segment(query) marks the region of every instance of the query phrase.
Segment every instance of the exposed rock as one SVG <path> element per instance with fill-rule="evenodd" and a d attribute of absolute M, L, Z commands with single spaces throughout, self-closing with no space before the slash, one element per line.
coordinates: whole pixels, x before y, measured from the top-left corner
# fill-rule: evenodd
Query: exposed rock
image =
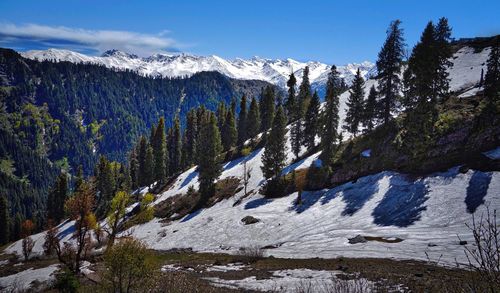
<path fill-rule="evenodd" d="M 428 247 L 434 247 L 438 245 L 434 243 L 428 243 Z"/>
<path fill-rule="evenodd" d="M 255 223 L 260 222 L 260 220 L 251 216 L 247 216 L 243 218 L 242 217 L 241 222 L 242 222 L 246 225 L 254 224 Z"/>
<path fill-rule="evenodd" d="M 348 239 L 350 244 L 365 243 L 367 242 L 366 238 L 361 235 L 358 235 L 353 238 L 350 238 Z"/>
<path fill-rule="evenodd" d="M 466 245 L 468 242 L 464 240 L 461 240 L 459 243 L 459 245 Z"/>

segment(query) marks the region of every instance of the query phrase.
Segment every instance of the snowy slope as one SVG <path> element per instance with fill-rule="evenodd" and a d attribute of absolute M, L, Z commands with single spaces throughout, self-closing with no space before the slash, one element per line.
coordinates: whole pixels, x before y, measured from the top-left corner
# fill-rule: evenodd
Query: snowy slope
<path fill-rule="evenodd" d="M 234 60 L 226 60 L 217 56 L 198 56 L 187 54 L 170 55 L 162 54 L 156 54 L 149 57 L 143 58 L 115 50 L 106 51 L 101 57 L 89 56 L 72 51 L 57 49 L 50 49 L 46 50 L 34 50 L 21 53 L 23 57 L 31 59 L 42 60 L 65 61 L 77 63 L 86 63 L 101 64 L 111 68 L 126 69 L 136 71 L 142 75 L 170 77 L 176 77 L 189 76 L 200 71 L 217 71 L 233 78 L 250 80 L 254 79 L 267 81 L 285 88 L 290 72 L 293 70 L 299 82 L 302 78 L 304 68 L 309 65 L 311 83 L 325 84 L 330 65 L 318 62 L 300 62 L 292 59 L 280 60 L 267 59 L 256 57 L 247 60 L 238 58 Z M 366 61 L 362 63 L 354 63 L 343 66 L 338 66 L 338 70 L 349 84 L 358 68 L 367 79 L 370 75 L 374 66 L 371 62 Z"/>
<path fill-rule="evenodd" d="M 166 225 L 158 219 L 131 229 L 133 235 L 147 242 L 152 248 L 160 250 L 184 247 L 190 247 L 198 251 L 220 251 L 235 252 L 241 247 L 262 247 L 274 244 L 277 248 L 267 250 L 266 254 L 282 257 L 391 257 L 403 259 L 426 259 L 426 252 L 436 261 L 442 253 L 442 263 L 452 264 L 457 260 L 464 263 L 463 246 L 459 245 L 459 237 L 471 243 L 472 238 L 464 223 L 471 221 L 471 214 L 466 210 L 476 208 L 476 213 L 484 212 L 483 200 L 493 209 L 500 209 L 500 172 L 485 173 L 471 170 L 464 174 L 459 173 L 457 168 L 416 180 L 409 179 L 403 174 L 385 172 L 361 178 L 354 183 L 348 183 L 332 189 L 315 192 L 305 192 L 302 197 L 303 206 L 295 206 L 296 193 L 282 198 L 271 200 L 265 199 L 257 192 L 264 182 L 260 168 L 263 149 L 256 151 L 247 157 L 249 166 L 253 168 L 249 191 L 254 189 L 257 193 L 243 200 L 241 204 L 233 207 L 234 202 L 243 195 L 242 191 L 230 199 L 221 202 L 210 208 L 199 211 Z M 159 196 L 157 202 L 184 191 L 191 185 L 197 186 L 197 174 L 191 169 L 182 174 L 172 188 Z M 353 245 L 348 243 L 348 238 L 359 235 L 404 239 L 399 243 L 371 242 Z M 221 178 L 242 175 L 242 159 L 225 164 Z M 262 221 L 252 225 L 244 225 L 240 220 L 248 214 Z M 316 154 L 288 169 L 307 167 L 316 158 Z"/>

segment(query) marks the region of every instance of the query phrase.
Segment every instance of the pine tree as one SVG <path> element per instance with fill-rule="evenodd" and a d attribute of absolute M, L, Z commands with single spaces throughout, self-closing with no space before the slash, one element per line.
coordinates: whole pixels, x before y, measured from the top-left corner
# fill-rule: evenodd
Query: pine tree
<path fill-rule="evenodd" d="M 222 169 L 220 158 L 220 153 L 222 149 L 220 134 L 217 125 L 217 121 L 214 113 L 209 112 L 206 119 L 202 120 L 202 125 L 201 125 L 199 141 L 197 145 L 199 179 L 201 198 L 197 208 L 201 208 L 215 192 L 215 180 L 220 176 Z"/>
<path fill-rule="evenodd" d="M 196 153 L 196 140 L 198 133 L 197 127 L 198 129 L 196 114 L 195 110 L 190 110 L 187 115 L 186 121 L 185 140 L 183 151 L 183 156 L 185 157 L 185 161 L 184 166 L 190 166 L 195 163 Z"/>
<path fill-rule="evenodd" d="M 170 139 L 168 143 L 170 147 L 170 173 L 174 174 L 181 170 L 182 148 L 182 140 L 181 134 L 179 116 L 175 116 L 174 125 L 172 129 L 172 133 Z"/>
<path fill-rule="evenodd" d="M 452 56 L 452 49 L 450 44 L 451 38 L 451 28 L 449 27 L 447 18 L 440 18 L 436 27 L 435 28 L 436 45 L 437 63 L 437 76 L 435 81 L 436 85 L 436 90 L 435 97 L 442 97 L 448 95 L 449 91 L 449 78 L 448 69 L 453 63 L 449 60 Z"/>
<path fill-rule="evenodd" d="M 364 80 L 358 67 L 351 89 L 349 97 L 346 103 L 347 106 L 346 113 L 344 129 L 356 136 L 359 126 L 363 119 L 363 113 L 364 89 Z"/>
<path fill-rule="evenodd" d="M 395 110 L 399 92 L 401 85 L 400 86 L 401 81 L 399 76 L 404 55 L 404 46 L 403 32 L 400 27 L 401 21 L 397 20 L 391 23 L 387 32 L 387 38 L 381 50 L 378 55 L 378 59 L 376 63 L 378 74 L 378 78 L 379 84 L 378 89 L 380 100 L 377 104 L 378 106 L 378 112 L 385 124 L 392 118 L 391 113 Z"/>
<path fill-rule="evenodd" d="M 64 204 L 68 196 L 69 191 L 68 186 L 67 173 L 61 172 L 49 193 L 47 199 L 47 218 L 51 219 L 58 223 L 64 218 L 65 213 L 64 208 Z"/>
<path fill-rule="evenodd" d="M 77 173 L 74 186 L 74 190 L 78 190 L 78 189 L 83 182 L 84 182 L 84 178 L 83 167 L 82 165 L 79 165 L 77 172 Z"/>
<path fill-rule="evenodd" d="M 367 99 L 365 103 L 364 102 L 363 121 L 363 125 L 367 131 L 371 131 L 374 128 L 376 120 L 376 114 L 377 92 L 375 88 L 376 87 L 372 85 Z"/>
<path fill-rule="evenodd" d="M 164 130 L 165 124 L 164 119 L 165 118 L 161 117 L 158 122 L 154 136 L 152 147 L 153 148 L 154 164 L 154 170 L 153 175 L 155 181 L 163 181 L 166 177 L 166 149 L 165 128 Z"/>
<path fill-rule="evenodd" d="M 303 74 L 303 78 L 301 83 L 299 87 L 299 92 L 297 96 L 297 99 L 298 109 L 300 112 L 300 118 L 304 118 L 303 117 L 306 111 L 311 98 L 311 88 L 309 78 L 309 68 L 307 65 L 304 69 Z"/>
<path fill-rule="evenodd" d="M 248 138 L 247 131 L 247 102 L 246 97 L 244 94 L 241 99 L 240 106 L 240 111 L 238 121 L 238 145 L 243 145 L 247 139 Z"/>
<path fill-rule="evenodd" d="M 331 166 L 335 148 L 339 137 L 337 131 L 339 123 L 339 97 L 342 90 L 340 77 L 335 65 L 333 65 L 328 75 L 325 100 L 326 100 L 325 108 L 323 112 L 321 132 L 321 146 L 322 152 L 320 157 L 323 162 L 324 166 Z"/>
<path fill-rule="evenodd" d="M 136 147 L 133 147 L 131 151 L 129 157 L 129 167 L 128 169 L 130 174 L 131 182 L 131 188 L 134 190 L 138 188 L 139 186 L 139 163 L 138 161 Z"/>
<path fill-rule="evenodd" d="M 145 137 L 143 135 L 140 139 L 139 143 L 138 154 L 138 162 L 139 167 L 138 178 L 139 186 L 144 186 L 149 185 L 151 178 L 152 177 L 148 177 L 151 171 L 147 169 L 146 162 L 146 158 L 148 147 L 148 143 Z"/>
<path fill-rule="evenodd" d="M 145 185 L 150 185 L 154 181 L 153 177 L 154 163 L 154 159 L 153 150 L 151 146 L 148 146 L 146 150 L 145 162 L 144 167 L 144 173 Z"/>
<path fill-rule="evenodd" d="M 116 177 L 111 163 L 103 156 L 100 156 L 98 164 L 96 178 L 96 188 L 98 192 L 97 207 L 96 213 L 100 216 L 104 216 L 107 212 L 109 205 L 110 201 L 114 195 L 116 188 Z"/>
<path fill-rule="evenodd" d="M 498 102 L 500 98 L 500 37 L 496 36 L 494 40 L 487 62 L 487 69 L 484 81 L 484 93 L 487 99 L 490 103 L 494 104 Z"/>
<path fill-rule="evenodd" d="M 0 245 L 3 245 L 9 242 L 10 230 L 10 224 L 9 213 L 7 204 L 7 200 L 4 196 L 0 196 Z"/>
<path fill-rule="evenodd" d="M 287 99 L 285 103 L 286 110 L 290 120 L 292 121 L 294 115 L 293 114 L 295 111 L 297 103 L 296 98 L 295 90 L 296 82 L 297 82 L 293 72 L 290 75 L 288 82 L 287 80 L 288 91 L 288 95 Z"/>
<path fill-rule="evenodd" d="M 408 62 L 408 67 L 405 73 L 404 79 L 406 91 L 405 104 L 406 109 L 414 109 L 418 104 L 430 102 L 435 103 L 440 90 L 438 90 L 438 83 L 448 83 L 443 81 L 437 81 L 440 79 L 439 74 L 440 65 L 438 55 L 439 57 L 435 28 L 432 22 L 429 22 L 423 32 L 420 40 L 413 49 Z"/>
<path fill-rule="evenodd" d="M 258 104 L 256 99 L 252 98 L 248 115 L 247 122 L 247 131 L 248 137 L 252 139 L 252 143 L 254 141 L 255 137 L 259 134 L 260 128 L 260 113 Z"/>
<path fill-rule="evenodd" d="M 226 115 L 225 123 L 222 130 L 222 141 L 224 148 L 226 151 L 230 149 L 236 144 L 237 136 L 236 122 L 235 119 L 233 111 L 229 110 Z"/>
<path fill-rule="evenodd" d="M 220 101 L 218 106 L 216 114 L 217 116 L 217 122 L 218 128 L 222 131 L 224 127 L 225 123 L 226 116 L 227 112 L 226 105 L 224 102 L 225 101 Z"/>
<path fill-rule="evenodd" d="M 315 139 L 318 134 L 319 124 L 320 102 L 319 97 L 316 91 L 315 91 L 308 106 L 305 117 L 304 122 L 304 145 L 310 150 L 315 147 Z"/>
<path fill-rule="evenodd" d="M 272 86 L 267 86 L 263 91 L 261 98 L 260 104 L 261 104 L 260 110 L 261 118 L 261 131 L 264 132 L 268 131 L 271 128 L 274 116 L 275 108 L 275 101 L 276 101 L 274 89 Z"/>
<path fill-rule="evenodd" d="M 279 177 L 283 168 L 286 163 L 286 124 L 287 120 L 282 106 L 280 105 L 277 110 L 275 117 L 274 117 L 272 126 L 266 147 L 262 156 L 262 161 L 263 165 L 261 168 L 265 177 L 274 179 Z"/>

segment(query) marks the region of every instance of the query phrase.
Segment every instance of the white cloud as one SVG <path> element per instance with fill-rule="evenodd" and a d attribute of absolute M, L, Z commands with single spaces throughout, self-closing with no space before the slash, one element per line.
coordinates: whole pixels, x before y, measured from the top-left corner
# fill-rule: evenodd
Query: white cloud
<path fill-rule="evenodd" d="M 176 51 L 183 46 L 175 40 L 166 36 L 170 31 L 164 30 L 155 35 L 125 31 L 105 30 L 90 30 L 60 26 L 55 27 L 35 24 L 16 25 L 7 23 L 8 24 L 0 24 L 0 37 L 12 43 L 16 41 L 25 40 L 37 42 L 46 46 L 60 46 L 62 42 L 74 46 L 97 51 L 101 53 L 110 49 L 116 49 L 140 55 L 147 55 L 157 52 L 167 52 Z"/>

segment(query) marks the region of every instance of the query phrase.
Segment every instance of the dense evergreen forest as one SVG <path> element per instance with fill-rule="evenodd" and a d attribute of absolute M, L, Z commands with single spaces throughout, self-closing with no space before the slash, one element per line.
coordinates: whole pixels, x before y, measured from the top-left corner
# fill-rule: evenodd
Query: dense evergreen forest
<path fill-rule="evenodd" d="M 20 225 L 21 218 L 44 219 L 46 193 L 62 169 L 73 176 L 81 165 L 85 175 L 92 175 L 100 154 L 113 161 L 124 162 L 133 144 L 139 136 L 148 133 L 151 126 L 164 116 L 166 126 L 171 127 L 177 114 L 182 124 L 189 109 L 203 105 L 210 110 L 215 110 L 221 100 L 228 104 L 234 99 L 239 101 L 243 94 L 258 97 L 266 82 L 233 80 L 217 72 L 202 72 L 187 78 L 155 78 L 143 77 L 133 72 L 112 70 L 96 65 L 65 62 L 40 62 L 22 58 L 17 52 L 0 48 L 0 193 L 8 199 L 11 218 Z"/>

